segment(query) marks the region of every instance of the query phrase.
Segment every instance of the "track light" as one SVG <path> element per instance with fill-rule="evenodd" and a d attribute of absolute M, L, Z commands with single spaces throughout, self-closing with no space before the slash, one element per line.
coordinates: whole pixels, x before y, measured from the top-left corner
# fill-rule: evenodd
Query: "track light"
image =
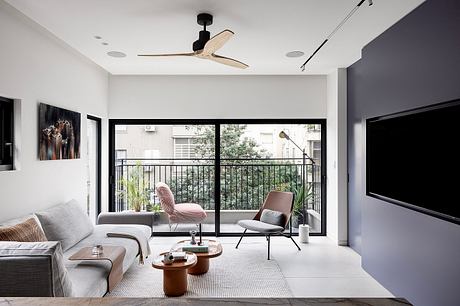
<path fill-rule="evenodd" d="M 301 67 L 300 67 L 302 71 L 305 71 L 305 67 L 306 65 L 315 55 L 332 37 L 352 16 L 366 0 L 361 0 L 353 9 L 338 25 L 327 37 L 320 45 L 311 55 L 302 65 Z M 373 5 L 373 0 L 367 0 L 370 7 Z"/>

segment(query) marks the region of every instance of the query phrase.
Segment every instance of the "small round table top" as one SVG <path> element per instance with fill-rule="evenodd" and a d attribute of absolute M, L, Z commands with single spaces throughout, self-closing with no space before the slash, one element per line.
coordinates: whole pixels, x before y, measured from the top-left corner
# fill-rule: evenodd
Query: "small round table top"
<path fill-rule="evenodd" d="M 212 258 L 220 256 L 222 254 L 223 250 L 221 243 L 219 241 L 207 239 L 202 240 L 208 242 L 208 252 L 200 252 L 194 253 L 198 258 L 202 257 L 207 258 Z M 177 251 L 182 251 L 182 247 L 184 244 L 189 242 L 191 240 L 182 240 L 172 247 L 172 250 Z"/>
<path fill-rule="evenodd" d="M 164 264 L 163 259 L 165 254 L 170 253 L 168 252 L 164 252 L 155 258 L 152 264 L 152 267 L 159 269 L 166 270 L 178 270 L 187 269 L 193 266 L 197 263 L 197 258 L 196 254 L 190 252 L 186 252 L 187 256 L 187 260 L 185 261 L 176 261 L 171 264 Z"/>

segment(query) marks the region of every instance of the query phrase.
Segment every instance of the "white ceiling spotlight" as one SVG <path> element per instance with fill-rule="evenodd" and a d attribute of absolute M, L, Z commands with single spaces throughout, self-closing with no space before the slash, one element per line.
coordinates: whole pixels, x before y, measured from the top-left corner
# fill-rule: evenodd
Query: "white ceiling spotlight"
<path fill-rule="evenodd" d="M 286 57 L 293 58 L 297 58 L 303 56 L 305 53 L 302 51 L 294 50 L 296 51 L 291 51 L 287 53 L 286 52 Z"/>
<path fill-rule="evenodd" d="M 107 55 L 112 56 L 110 57 L 121 58 L 128 56 L 124 53 L 119 51 L 111 51 L 107 52 Z"/>
<path fill-rule="evenodd" d="M 305 71 L 305 67 L 306 65 L 315 55 L 332 37 L 353 15 L 366 0 L 360 0 L 360 1 L 352 10 L 338 25 L 327 37 L 320 45 L 311 55 L 300 67 L 302 71 Z M 370 7 L 373 5 L 373 0 L 367 0 Z"/>

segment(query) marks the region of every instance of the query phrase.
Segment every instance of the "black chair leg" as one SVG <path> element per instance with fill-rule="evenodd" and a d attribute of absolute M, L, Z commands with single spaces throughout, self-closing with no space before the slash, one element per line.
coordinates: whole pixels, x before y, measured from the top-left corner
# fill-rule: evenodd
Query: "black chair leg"
<path fill-rule="evenodd" d="M 267 259 L 270 260 L 270 235 L 267 236 L 268 248 L 268 254 Z"/>
<path fill-rule="evenodd" d="M 235 248 L 237 249 L 245 234 L 247 230 L 248 229 L 245 229 L 240 238 Z"/>
<path fill-rule="evenodd" d="M 291 235 L 290 238 L 296 246 L 300 252 L 301 249 L 295 241 Z"/>
<path fill-rule="evenodd" d="M 202 245 L 202 225 L 203 224 L 199 223 L 199 236 L 200 240 L 199 238 L 199 244 L 197 245 Z"/>

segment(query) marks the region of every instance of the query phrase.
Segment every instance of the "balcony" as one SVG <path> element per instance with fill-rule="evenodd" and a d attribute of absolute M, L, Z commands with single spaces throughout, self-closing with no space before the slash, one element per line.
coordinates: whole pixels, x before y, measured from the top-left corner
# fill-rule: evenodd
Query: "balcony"
<path fill-rule="evenodd" d="M 311 197 L 305 201 L 309 224 L 312 228 L 312 232 L 321 232 L 321 168 L 319 164 L 303 163 L 302 159 L 294 158 L 242 159 L 220 159 L 220 233 L 238 233 L 242 230 L 236 223 L 242 219 L 252 219 L 262 204 L 268 192 L 272 190 L 291 191 L 298 189 L 302 186 L 302 178 L 305 177 L 305 185 L 310 187 Z M 148 205 L 143 205 L 142 210 L 149 210 L 153 205 L 160 204 L 154 193 L 154 187 L 157 182 L 164 182 L 170 186 L 177 203 L 191 202 L 200 204 L 206 211 L 208 216 L 203 225 L 203 231 L 214 233 L 216 220 L 215 159 L 167 159 L 158 158 L 154 159 L 117 159 L 115 166 L 115 211 L 122 211 L 131 209 L 124 182 L 136 175 L 139 188 L 151 191 Z M 182 224 L 170 226 L 166 214 L 160 210 L 158 223 L 154 227 L 155 232 L 186 232 L 196 227 L 192 225 Z M 296 232 L 299 216 L 293 215 L 293 231 Z"/>

